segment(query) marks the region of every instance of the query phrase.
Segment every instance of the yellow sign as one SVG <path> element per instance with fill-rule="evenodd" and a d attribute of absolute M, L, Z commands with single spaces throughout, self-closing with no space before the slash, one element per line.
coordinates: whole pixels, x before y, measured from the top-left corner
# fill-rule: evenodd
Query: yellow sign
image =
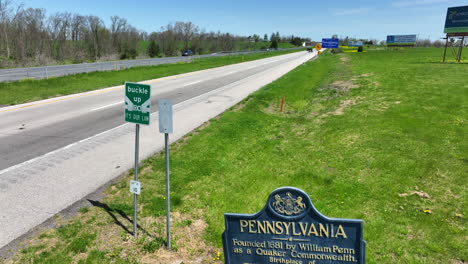
<path fill-rule="evenodd" d="M 322 47 L 320 43 L 318 43 L 317 45 L 316 43 L 315 49 L 319 51 L 320 49 L 321 51 Z"/>

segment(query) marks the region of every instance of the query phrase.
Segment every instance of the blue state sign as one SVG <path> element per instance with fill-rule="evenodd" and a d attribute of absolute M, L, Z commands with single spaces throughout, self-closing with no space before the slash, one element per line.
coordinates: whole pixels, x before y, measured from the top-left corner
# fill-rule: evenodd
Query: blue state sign
<path fill-rule="evenodd" d="M 348 41 L 348 46 L 351 47 L 358 47 L 363 46 L 363 42 L 361 41 Z"/>
<path fill-rule="evenodd" d="M 339 39 L 333 38 L 323 38 L 322 41 L 322 48 L 338 48 L 339 46 Z"/>
<path fill-rule="evenodd" d="M 292 187 L 283 187 L 273 191 L 268 198 L 267 203 L 261 211 L 253 215 L 241 214 L 225 214 L 225 230 L 222 236 L 226 264 L 265 263 L 311 264 L 334 264 L 365 263 L 365 242 L 363 238 L 363 220 L 329 218 L 323 215 L 314 207 L 308 195 L 302 190 Z"/>

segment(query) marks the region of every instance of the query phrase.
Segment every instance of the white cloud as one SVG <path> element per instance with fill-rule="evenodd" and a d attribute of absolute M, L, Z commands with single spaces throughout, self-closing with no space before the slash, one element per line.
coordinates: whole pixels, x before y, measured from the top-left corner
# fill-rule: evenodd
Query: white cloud
<path fill-rule="evenodd" d="M 334 12 L 334 15 L 339 16 L 351 15 L 360 14 L 365 14 L 374 9 L 372 8 L 367 8 L 364 7 L 360 8 L 354 8 L 339 10 Z"/>
<path fill-rule="evenodd" d="M 453 0 L 410 0 L 406 1 L 400 1 L 394 2 L 393 1 L 392 6 L 399 7 L 403 7 L 418 6 L 435 4 L 442 3 L 450 2 Z"/>

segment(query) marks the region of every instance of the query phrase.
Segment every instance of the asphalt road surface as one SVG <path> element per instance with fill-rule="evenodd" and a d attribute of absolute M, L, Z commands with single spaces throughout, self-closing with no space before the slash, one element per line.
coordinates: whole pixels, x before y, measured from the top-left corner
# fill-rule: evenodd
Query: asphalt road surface
<path fill-rule="evenodd" d="M 135 124 L 124 123 L 124 90 L 122 85 L 94 91 L 56 98 L 15 106 L 0 108 L 0 227 L 0 249 L 31 229 L 123 173 L 133 167 Z M 152 112 L 157 111 L 157 100 L 163 98 L 172 100 L 174 107 L 174 133 L 170 135 L 173 142 L 242 100 L 250 94 L 310 59 L 317 53 L 299 52 L 275 57 L 141 82 L 152 85 Z M 159 134 L 157 115 L 151 114 L 151 126 L 142 126 L 140 141 L 140 157 L 143 159 L 161 150 L 164 145 L 164 136 Z"/>

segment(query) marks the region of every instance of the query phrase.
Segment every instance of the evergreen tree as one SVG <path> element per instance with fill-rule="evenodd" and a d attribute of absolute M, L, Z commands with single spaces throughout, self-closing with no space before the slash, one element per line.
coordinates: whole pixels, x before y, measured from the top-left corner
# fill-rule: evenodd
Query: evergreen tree
<path fill-rule="evenodd" d="M 272 40 L 270 48 L 274 49 L 278 49 L 278 40 L 276 38 L 272 38 L 274 39 Z"/>

